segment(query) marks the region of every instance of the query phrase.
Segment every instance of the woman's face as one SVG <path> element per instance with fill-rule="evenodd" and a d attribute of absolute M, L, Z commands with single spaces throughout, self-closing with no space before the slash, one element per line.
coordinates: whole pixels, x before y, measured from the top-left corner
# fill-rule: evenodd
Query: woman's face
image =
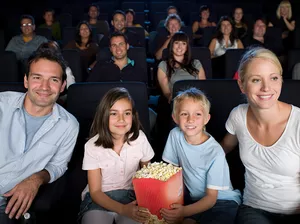
<path fill-rule="evenodd" d="M 90 36 L 90 32 L 89 28 L 86 24 L 82 24 L 80 27 L 80 36 L 83 38 L 88 38 Z"/>
<path fill-rule="evenodd" d="M 173 46 L 173 55 L 176 56 L 184 56 L 185 52 L 186 54 L 187 48 L 187 42 L 183 41 L 174 41 Z"/>
<path fill-rule="evenodd" d="M 132 13 L 128 12 L 126 15 L 126 22 L 129 23 L 133 23 L 133 21 L 134 17 L 133 17 Z"/>
<path fill-rule="evenodd" d="M 222 21 L 221 24 L 221 33 L 224 35 L 230 35 L 230 34 L 232 31 L 232 26 L 230 22 L 225 20 L 226 21 Z"/>
<path fill-rule="evenodd" d="M 241 90 L 247 97 L 249 104 L 254 107 L 260 109 L 266 109 L 270 108 L 276 104 L 280 95 L 281 91 L 282 83 L 282 77 L 280 74 L 280 70 L 275 63 L 268 59 L 256 58 L 248 65 L 243 83 L 239 81 L 239 85 Z"/>
<path fill-rule="evenodd" d="M 288 16 L 290 8 L 289 10 L 289 6 L 285 5 L 281 5 L 283 6 L 280 6 L 280 15 L 284 17 L 284 16 Z"/>
<path fill-rule="evenodd" d="M 240 22 L 242 20 L 243 16 L 243 10 L 240 8 L 236 8 L 234 12 L 234 19 L 236 22 Z"/>
<path fill-rule="evenodd" d="M 206 19 L 208 19 L 210 15 L 210 11 L 208 9 L 203 11 L 202 11 L 200 15 L 202 19 L 208 20 Z"/>
<path fill-rule="evenodd" d="M 169 20 L 167 28 L 171 35 L 172 35 L 179 31 L 181 27 L 181 25 L 177 19 L 172 19 L 170 20 Z"/>

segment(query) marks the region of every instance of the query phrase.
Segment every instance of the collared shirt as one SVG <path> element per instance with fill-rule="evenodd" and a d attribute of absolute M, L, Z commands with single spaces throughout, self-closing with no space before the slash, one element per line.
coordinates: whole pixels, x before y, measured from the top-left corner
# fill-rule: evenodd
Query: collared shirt
<path fill-rule="evenodd" d="M 42 43 L 47 42 L 48 42 L 47 38 L 43 37 L 44 36 L 35 35 L 32 40 L 28 42 L 24 42 L 23 37 L 22 35 L 18 35 L 13 37 L 8 44 L 5 50 L 15 52 L 18 60 L 24 60 L 28 59 L 31 54 L 38 49 L 38 48 Z"/>
<path fill-rule="evenodd" d="M 132 179 L 136 172 L 139 168 L 140 162 L 146 162 L 151 160 L 154 156 L 154 152 L 152 148 L 147 139 L 146 135 L 140 130 L 138 138 L 135 140 L 130 142 L 130 144 L 124 143 L 119 156 L 112 148 L 104 148 L 101 146 L 95 146 L 95 142 L 98 138 L 98 135 L 95 136 L 88 141 L 85 145 L 85 150 L 82 168 L 84 170 L 90 170 L 101 169 L 102 177 L 102 191 L 105 192 L 120 189 L 133 189 Z M 89 192 L 88 185 L 82 193 L 82 198 L 84 198 L 85 193 Z"/>
<path fill-rule="evenodd" d="M 0 96 L 0 144 L 1 142 L 0 153 L 0 206 L 5 204 L 5 199 L 1 195 L 11 190 L 14 186 L 33 174 L 45 169 L 49 172 L 50 176 L 49 184 L 63 175 L 67 169 L 67 165 L 71 157 L 76 141 L 79 129 L 79 125 L 77 121 L 73 116 L 60 106 L 55 103 L 51 116 L 46 120 L 35 134 L 31 142 L 27 151 L 25 153 L 25 147 L 26 137 L 24 111 L 22 110 L 26 93 L 8 92 L 2 92 Z"/>

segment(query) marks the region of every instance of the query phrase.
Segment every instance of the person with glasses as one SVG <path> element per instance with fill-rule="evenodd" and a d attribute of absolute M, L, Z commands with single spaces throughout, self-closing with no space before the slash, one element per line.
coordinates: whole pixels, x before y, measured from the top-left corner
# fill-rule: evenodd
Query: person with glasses
<path fill-rule="evenodd" d="M 13 37 L 9 42 L 5 50 L 15 52 L 17 59 L 24 65 L 25 65 L 27 60 L 32 53 L 37 50 L 38 47 L 43 43 L 48 42 L 47 38 L 35 34 L 35 22 L 34 18 L 30 15 L 22 15 L 20 19 L 20 28 L 22 33 L 19 35 Z"/>

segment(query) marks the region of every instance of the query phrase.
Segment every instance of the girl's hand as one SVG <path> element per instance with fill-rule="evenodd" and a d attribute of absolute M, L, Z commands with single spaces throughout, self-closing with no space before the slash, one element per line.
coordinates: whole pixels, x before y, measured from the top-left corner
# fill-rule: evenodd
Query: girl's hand
<path fill-rule="evenodd" d="M 166 208 L 161 209 L 161 214 L 164 219 L 165 219 L 168 224 L 178 223 L 179 221 L 183 220 L 184 216 L 184 206 L 180 204 L 172 204 L 171 207 L 171 209 L 164 209 Z"/>
<path fill-rule="evenodd" d="M 144 223 L 148 221 L 150 217 L 150 212 L 145 208 L 137 206 L 136 200 L 128 204 L 124 205 L 123 206 L 121 214 L 122 215 L 126 216 L 134 220 L 135 221 L 142 223 Z"/>

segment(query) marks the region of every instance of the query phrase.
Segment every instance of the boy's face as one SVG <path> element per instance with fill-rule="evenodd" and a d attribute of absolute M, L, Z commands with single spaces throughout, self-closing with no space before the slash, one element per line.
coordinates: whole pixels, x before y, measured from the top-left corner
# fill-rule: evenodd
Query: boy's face
<path fill-rule="evenodd" d="M 175 122 L 183 132 L 186 139 L 189 143 L 193 142 L 197 142 L 197 138 L 199 140 L 202 138 L 203 134 L 203 128 L 208 122 L 210 118 L 210 114 L 207 113 L 202 105 L 202 103 L 193 99 L 187 98 L 185 98 L 178 104 L 175 116 L 174 114 L 172 115 Z"/>

